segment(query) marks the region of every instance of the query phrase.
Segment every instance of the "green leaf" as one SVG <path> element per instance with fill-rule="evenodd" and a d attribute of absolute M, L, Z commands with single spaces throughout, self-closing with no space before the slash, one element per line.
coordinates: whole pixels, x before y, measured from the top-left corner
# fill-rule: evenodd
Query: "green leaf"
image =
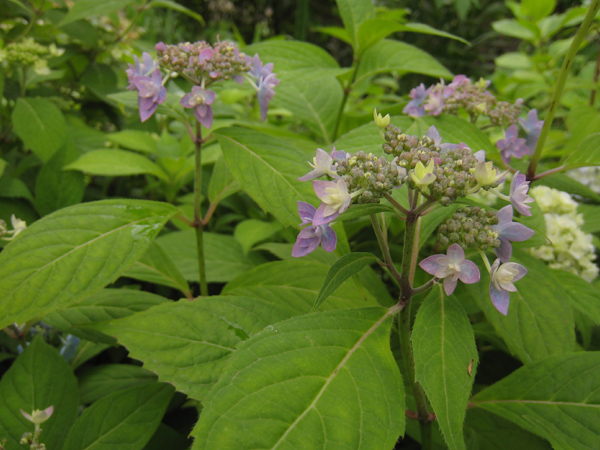
<path fill-rule="evenodd" d="M 504 19 L 492 23 L 493 29 L 499 33 L 502 34 L 520 39 L 528 41 L 533 41 L 536 37 L 532 30 L 522 25 L 517 21 L 513 19 Z"/>
<path fill-rule="evenodd" d="M 193 398 L 201 400 L 219 376 L 229 356 L 241 340 L 246 338 L 266 325 L 261 317 L 278 317 L 277 312 L 271 312 L 272 306 L 265 302 L 249 302 L 242 298 L 238 304 L 237 297 L 220 297 L 214 299 L 204 298 L 193 301 L 183 301 L 161 305 L 126 318 L 92 325 L 94 329 L 116 337 L 121 344 L 126 346 L 132 357 L 142 361 L 145 368 L 156 373 L 160 380 L 172 383 L 177 389 Z M 225 305 L 218 303 L 223 299 Z"/>
<path fill-rule="evenodd" d="M 107 344 L 96 343 L 88 341 L 82 341 L 77 348 L 75 356 L 70 362 L 70 363 L 74 370 L 78 368 L 84 364 L 91 359 L 108 349 L 111 346 Z M 97 334 L 102 334 L 98 332 Z"/>
<path fill-rule="evenodd" d="M 86 69 L 81 78 L 81 83 L 91 92 L 100 98 L 104 98 L 108 95 L 119 91 L 117 84 L 117 76 L 112 66 L 105 64 L 101 64 L 93 62 Z"/>
<path fill-rule="evenodd" d="M 148 7 L 153 8 L 166 8 L 171 9 L 189 16 L 193 18 L 203 26 L 206 26 L 206 22 L 202 16 L 186 7 L 173 1 L 167 0 L 152 0 L 148 5 Z"/>
<path fill-rule="evenodd" d="M 459 41 L 467 45 L 470 45 L 468 41 L 464 39 L 459 36 L 437 29 L 425 24 L 419 23 L 406 23 L 402 25 L 403 28 L 398 31 L 411 32 L 432 35 L 443 37 Z"/>
<path fill-rule="evenodd" d="M 550 441 L 554 448 L 567 449 L 595 449 L 600 439 L 600 401 L 597 396 L 600 389 L 600 352 L 582 352 L 551 357 L 530 363 L 520 368 L 507 377 L 478 393 L 470 402 L 472 406 L 492 412 Z"/>
<path fill-rule="evenodd" d="M 71 368 L 57 350 L 45 343 L 40 334 L 22 353 L 3 376 L 0 382 L 0 436 L 8 439 L 7 449 L 23 449 L 19 442 L 24 432 L 33 432 L 35 426 L 21 415 L 20 408 L 30 414 L 35 409 L 42 410 L 54 405 L 54 413 L 43 425 L 41 440 L 48 448 L 55 449 L 61 448 L 68 430 L 77 418 L 79 397 L 76 379 Z"/>
<path fill-rule="evenodd" d="M 111 344 L 115 343 L 114 339 L 99 332 L 81 327 L 86 324 L 122 318 L 147 309 L 153 306 L 167 302 L 165 298 L 151 293 L 126 289 L 103 289 L 103 290 L 61 311 L 55 311 L 44 317 L 44 322 L 50 325 L 86 340 Z"/>
<path fill-rule="evenodd" d="M 204 401 L 203 413 L 191 434 L 196 437 L 193 450 L 275 448 L 279 447 L 315 450 L 329 448 L 334 440 L 336 448 L 350 448 L 359 450 L 392 448 L 404 429 L 404 400 L 402 380 L 395 361 L 389 349 L 389 336 L 392 314 L 382 307 L 317 313 L 298 317 L 274 325 L 240 345 L 226 367 L 221 377 Z M 285 408 L 280 402 L 285 397 Z"/>
<path fill-rule="evenodd" d="M 359 46 L 359 29 L 361 24 L 367 20 L 376 18 L 376 11 L 373 2 L 361 0 L 336 0 L 341 17 L 356 54 Z"/>
<path fill-rule="evenodd" d="M 357 71 L 356 79 L 354 85 L 369 77 L 380 73 L 396 71 L 403 73 L 416 73 L 434 77 L 451 78 L 452 74 L 435 59 L 427 53 L 411 45 L 397 41 L 387 40 L 383 40 L 378 43 L 367 50 L 363 55 Z"/>
<path fill-rule="evenodd" d="M 81 204 L 62 209 L 35 222 L 4 248 L 0 256 L 0 324 L 1 328 L 13 322 L 23 322 L 77 302 L 91 295 L 115 280 L 141 256 L 167 220 L 178 212 L 172 205 L 155 202 L 123 199 L 101 201 Z"/>
<path fill-rule="evenodd" d="M 244 254 L 242 247 L 232 235 L 225 235 L 204 231 L 203 236 L 206 267 L 206 275 L 208 282 L 226 282 L 265 261 L 261 256 L 255 253 Z M 157 242 L 174 263 L 186 280 L 198 282 L 199 280 L 196 239 L 194 229 L 166 234 L 158 238 Z"/>
<path fill-rule="evenodd" d="M 553 12 L 556 5 L 556 0 L 522 0 L 520 7 L 521 14 L 527 17 L 531 20 L 535 22 L 550 15 Z"/>
<path fill-rule="evenodd" d="M 18 178 L 14 178 L 8 174 L 7 174 L 0 179 L 0 197 L 11 198 L 21 198 L 26 199 L 33 204 L 33 198 L 26 184 L 22 180 Z"/>
<path fill-rule="evenodd" d="M 157 140 L 148 132 L 137 130 L 124 130 L 116 133 L 107 134 L 106 137 L 111 141 L 123 147 L 133 150 L 140 151 L 146 153 L 155 153 L 157 149 Z"/>
<path fill-rule="evenodd" d="M 192 296 L 188 283 L 175 264 L 159 244 L 153 241 L 142 258 L 135 262 L 131 268 L 122 275 L 124 276 L 140 280 L 172 287 L 179 290 L 190 299 Z"/>
<path fill-rule="evenodd" d="M 125 176 L 141 174 L 150 174 L 166 181 L 168 177 L 162 168 L 146 157 L 129 151 L 114 149 L 108 149 L 106 150 L 96 150 L 86 153 L 75 161 L 65 166 L 65 170 L 76 170 L 89 173 L 93 175 L 110 176 Z"/>
<path fill-rule="evenodd" d="M 60 27 L 66 24 L 80 19 L 84 19 L 100 15 L 108 15 L 134 2 L 134 0 L 107 0 L 100 2 L 96 0 L 78 0 L 60 23 Z"/>
<path fill-rule="evenodd" d="M 1 178 L 3 174 L 6 167 L 8 163 L 3 159 L 0 158 L 0 176 Z"/>
<path fill-rule="evenodd" d="M 77 204 L 82 201 L 85 189 L 84 175 L 80 173 L 69 171 L 62 171 L 63 167 L 77 158 L 79 154 L 75 146 L 69 138 L 65 145 L 56 151 L 47 163 L 40 170 L 36 179 L 35 192 L 35 206 L 40 215 L 43 216 L 62 208 Z"/>
<path fill-rule="evenodd" d="M 465 435 L 470 437 L 477 442 L 476 450 L 503 450 L 507 449 L 516 450 L 553 450 L 549 443 L 541 438 L 506 420 L 481 408 L 468 408 L 465 424 Z M 501 429 L 501 438 L 499 438 L 499 433 Z M 467 445 L 467 448 L 472 448 Z"/>
<path fill-rule="evenodd" d="M 483 272 L 481 287 L 481 291 L 477 298 L 479 305 L 498 333 L 504 340 L 512 353 L 525 363 L 544 358 L 551 355 L 562 354 L 574 351 L 575 340 L 573 315 L 569 305 L 564 301 L 568 297 L 563 288 L 546 265 L 535 258 L 520 251 L 514 251 L 512 260 L 525 266 L 529 273 L 515 285 L 518 291 L 510 294 L 510 304 L 507 317 L 500 314 L 491 303 L 488 292 L 489 276 Z"/>
<path fill-rule="evenodd" d="M 221 157 L 217 161 L 214 166 L 209 186 L 208 193 L 209 200 L 213 204 L 217 204 L 227 197 L 241 191 L 241 186 L 233 176 L 227 165 L 225 158 Z"/>
<path fill-rule="evenodd" d="M 180 97 L 172 93 L 167 93 L 166 101 L 158 106 L 157 113 L 166 115 L 177 120 L 187 120 L 188 116 L 183 111 L 183 107 L 179 104 Z M 137 111 L 139 110 L 137 92 L 129 91 L 108 94 L 106 98 L 114 101 L 125 106 L 125 107 L 133 109 Z"/>
<path fill-rule="evenodd" d="M 170 450 L 189 450 L 192 441 L 183 435 L 176 431 L 171 427 L 161 423 L 153 436 L 144 448 L 144 450 L 163 450 L 168 448 Z M 537 450 L 536 448 L 531 450 Z"/>
<path fill-rule="evenodd" d="M 600 205 L 595 205 L 580 203 L 577 207 L 577 213 L 583 214 L 584 222 L 581 226 L 581 230 L 585 233 L 595 233 L 600 230 Z"/>
<path fill-rule="evenodd" d="M 317 68 L 330 69 L 335 69 L 339 68 L 337 61 L 323 49 L 315 45 L 305 42 L 282 40 L 271 40 L 251 45 L 244 48 L 244 53 L 251 55 L 258 53 L 262 61 L 267 61 L 274 64 L 273 71 L 279 75 L 284 72 L 302 69 L 309 69 L 313 70 Z M 278 93 L 280 85 L 275 89 Z"/>
<path fill-rule="evenodd" d="M 295 258 L 291 260 L 266 263 L 244 273 L 228 283 L 221 293 L 229 295 L 239 295 L 264 299 L 293 305 L 301 315 L 308 313 L 313 305 L 325 281 L 325 277 L 330 265 L 326 263 L 322 263 Z M 347 281 L 332 294 L 327 302 L 321 305 L 321 309 L 326 310 L 370 306 L 377 305 L 377 301 L 370 295 L 357 289 L 354 283 Z"/>
<path fill-rule="evenodd" d="M 277 87 L 276 94 L 273 103 L 277 106 L 288 110 L 293 113 L 294 117 L 308 127 L 328 144 L 332 141 L 335 132 L 336 118 L 341 112 L 343 97 L 343 89 L 336 76 L 340 70 L 310 68 L 277 74 L 281 82 Z"/>
<path fill-rule="evenodd" d="M 27 98 L 21 97 L 17 99 L 15 108 L 12 114 L 12 120 L 15 132 L 23 141 L 26 147 L 30 148 L 43 162 L 48 161 L 54 152 L 63 145 L 67 136 L 65 119 L 60 109 L 48 100 L 37 98 Z"/>
<path fill-rule="evenodd" d="M 114 450 L 116 444 L 120 448 L 127 448 L 127 450 L 142 450 L 159 425 L 171 398 L 174 392 L 174 388 L 168 384 L 158 383 L 152 383 L 118 391 L 97 401 L 84 411 L 69 432 L 63 450 Z"/>
<path fill-rule="evenodd" d="M 327 27 L 316 27 L 311 30 L 315 32 L 320 32 L 334 37 L 348 44 L 352 45 L 352 43 L 349 35 L 345 28 L 332 26 Z"/>
<path fill-rule="evenodd" d="M 569 301 L 570 305 L 577 309 L 596 324 L 600 326 L 600 305 L 598 301 L 600 297 L 600 289 L 595 285 L 574 274 L 561 270 L 552 270 L 551 275 L 564 289 Z"/>
<path fill-rule="evenodd" d="M 242 246 L 244 253 L 247 254 L 254 245 L 271 237 L 282 229 L 281 223 L 275 222 L 268 222 L 256 219 L 248 219 L 238 223 L 234 231 L 234 237 Z"/>
<path fill-rule="evenodd" d="M 270 212 L 286 226 L 298 226 L 297 201 L 314 202 L 314 193 L 310 184 L 297 181 L 298 178 L 306 174 L 309 168 L 304 153 L 286 142 L 255 131 L 235 128 L 220 129 L 216 134 L 221 146 L 229 168 L 242 187 L 266 212 Z"/>
<path fill-rule="evenodd" d="M 140 367 L 128 364 L 105 364 L 92 367 L 87 370 L 78 373 L 80 400 L 82 404 L 88 405 L 119 390 L 125 389 L 143 384 L 155 383 L 158 377 L 153 373 Z"/>
<path fill-rule="evenodd" d="M 563 163 L 568 169 L 572 168 L 588 166 L 596 166 L 600 165 L 600 133 L 596 133 L 588 136 L 583 139 L 575 152 L 567 156 Z"/>
<path fill-rule="evenodd" d="M 331 266 L 328 272 L 323 285 L 315 302 L 311 309 L 311 312 L 316 311 L 323 302 L 341 286 L 341 284 L 359 272 L 365 267 L 378 260 L 373 254 L 364 252 L 355 252 L 343 256 Z"/>
<path fill-rule="evenodd" d="M 467 405 L 473 384 L 478 357 L 473 330 L 466 313 L 456 298 L 445 296 L 441 285 L 436 285 L 432 290 L 418 310 L 412 334 L 416 379 L 423 387 L 436 415 L 437 421 L 450 450 L 464 450 L 463 425 Z"/>

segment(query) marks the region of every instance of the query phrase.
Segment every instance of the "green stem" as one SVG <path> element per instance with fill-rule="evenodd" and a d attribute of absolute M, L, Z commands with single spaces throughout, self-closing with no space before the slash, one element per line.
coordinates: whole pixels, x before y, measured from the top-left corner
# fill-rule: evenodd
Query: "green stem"
<path fill-rule="evenodd" d="M 572 42 L 566 55 L 557 81 L 555 87 L 550 103 L 538 141 L 527 172 L 527 179 L 531 181 L 535 179 L 536 170 L 540 159 L 542 151 L 550 129 L 564 89 L 565 84 L 575 57 L 584 38 L 600 6 L 600 0 L 592 0 L 585 17 Z"/>
<path fill-rule="evenodd" d="M 416 403 L 420 426 L 421 436 L 421 446 L 422 450 L 431 450 L 431 435 L 432 431 L 430 415 L 427 409 L 427 403 L 424 391 L 420 384 L 416 381 L 414 356 L 410 340 L 411 330 L 411 308 L 410 303 L 399 312 L 397 316 L 399 327 L 399 341 L 401 349 L 409 383 Z"/>
<path fill-rule="evenodd" d="M 197 250 L 199 271 L 200 289 L 201 296 L 209 296 L 206 276 L 206 271 L 203 240 L 203 223 L 201 213 L 202 179 L 202 166 L 201 162 L 202 138 L 201 126 L 199 122 L 196 122 L 196 134 L 194 139 L 195 147 L 195 165 L 194 188 L 194 218 L 193 223 L 196 233 Z"/>
<path fill-rule="evenodd" d="M 394 279 L 399 283 L 401 279 L 401 274 L 399 273 L 394 265 L 390 252 L 386 234 L 382 229 L 377 219 L 376 215 L 372 214 L 370 217 L 373 228 L 375 232 L 376 237 L 384 257 L 385 265 L 390 272 Z"/>

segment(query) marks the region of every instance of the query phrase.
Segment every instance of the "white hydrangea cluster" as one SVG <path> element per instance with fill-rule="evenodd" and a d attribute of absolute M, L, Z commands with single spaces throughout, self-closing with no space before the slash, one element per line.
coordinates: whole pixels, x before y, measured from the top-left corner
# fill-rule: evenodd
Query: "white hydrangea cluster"
<path fill-rule="evenodd" d="M 552 243 L 528 250 L 532 255 L 547 262 L 550 268 L 565 270 L 578 275 L 588 281 L 592 281 L 598 275 L 599 269 L 593 261 L 596 257 L 592 243 L 592 235 L 584 233 L 581 229 L 583 222 L 583 216 L 577 213 L 577 202 L 573 200 L 569 194 L 544 186 L 537 186 L 530 189 L 529 193 L 534 199 L 544 214 L 545 219 L 547 236 Z"/>

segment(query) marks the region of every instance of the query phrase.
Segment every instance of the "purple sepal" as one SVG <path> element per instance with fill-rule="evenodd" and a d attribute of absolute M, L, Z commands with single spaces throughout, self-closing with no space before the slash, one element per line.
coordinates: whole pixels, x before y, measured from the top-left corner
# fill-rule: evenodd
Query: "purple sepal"
<path fill-rule="evenodd" d="M 512 205 L 507 205 L 497 212 L 499 223 L 492 228 L 498 233 L 498 237 L 500 241 L 500 247 L 493 249 L 498 257 L 504 263 L 509 262 L 512 252 L 512 248 L 511 241 L 518 242 L 524 241 L 533 236 L 534 231 L 522 224 L 516 222 L 512 222 L 513 214 L 513 209 Z"/>

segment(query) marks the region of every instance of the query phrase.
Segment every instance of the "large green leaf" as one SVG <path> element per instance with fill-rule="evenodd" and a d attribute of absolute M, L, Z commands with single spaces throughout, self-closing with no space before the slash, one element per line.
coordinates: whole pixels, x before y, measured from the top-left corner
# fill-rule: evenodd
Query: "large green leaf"
<path fill-rule="evenodd" d="M 378 260 L 373 254 L 362 252 L 355 252 L 343 256 L 331 266 L 328 272 L 323 285 L 316 299 L 311 311 L 317 310 L 322 303 L 348 279 L 355 275 L 365 267 Z"/>
<path fill-rule="evenodd" d="M 433 407 L 438 423 L 450 450 L 465 449 L 463 426 L 467 404 L 471 393 L 478 357 L 473 330 L 466 313 L 456 298 L 444 296 L 441 285 L 436 285 L 418 310 L 412 334 L 416 379 L 423 387 Z"/>
<path fill-rule="evenodd" d="M 77 170 L 95 175 L 110 176 L 124 176 L 142 174 L 150 174 L 167 181 L 168 177 L 162 168 L 146 157 L 133 152 L 116 149 L 108 149 L 106 150 L 95 150 L 84 154 L 80 158 L 66 166 L 64 170 Z"/>
<path fill-rule="evenodd" d="M 555 449 L 596 449 L 600 439 L 600 352 L 583 352 L 565 355 L 554 356 L 527 364 L 500 381 L 477 394 L 470 402 L 472 406 L 490 411 L 550 441 Z"/>
<path fill-rule="evenodd" d="M 292 448 L 297 450 L 340 449 L 391 449 L 404 429 L 404 400 L 402 380 L 395 361 L 389 349 L 389 335 L 392 315 L 390 311 L 379 307 L 312 314 L 298 317 L 274 325 L 240 345 L 226 367 L 220 379 L 203 402 L 204 408 L 199 421 L 192 433 L 196 438 L 193 450 L 228 450 Z"/>
<path fill-rule="evenodd" d="M 332 68 L 339 68 L 338 64 L 334 58 L 321 48 L 315 45 L 305 42 L 282 40 L 271 40 L 251 45 L 244 48 L 244 52 L 252 57 L 257 52 L 262 60 L 274 64 L 273 71 L 279 75 L 284 72 L 301 69 Z M 280 89 L 278 85 L 276 92 Z"/>
<path fill-rule="evenodd" d="M 395 71 L 403 73 L 416 73 L 436 77 L 449 78 L 453 75 L 434 58 L 427 53 L 411 45 L 397 41 L 387 40 L 383 40 L 378 43 L 367 50 L 363 55 L 356 76 L 355 84 L 366 78 L 379 73 Z"/>
<path fill-rule="evenodd" d="M 343 90 L 341 85 L 336 77 L 340 70 L 311 68 L 282 73 L 279 77 L 281 82 L 277 87 L 273 103 L 277 106 L 291 111 L 295 118 L 299 120 L 327 143 L 331 143 L 334 136 L 337 117 L 342 112 Z"/>
<path fill-rule="evenodd" d="M 77 158 L 78 154 L 77 149 L 70 138 L 64 146 L 57 150 L 46 164 L 41 169 L 36 179 L 35 192 L 35 206 L 37 211 L 43 216 L 59 209 L 79 203 L 83 198 L 85 187 L 84 178 L 83 174 L 71 171 L 62 171 L 63 167 Z"/>
<path fill-rule="evenodd" d="M 22 353 L 3 376 L 0 382 L 0 436 L 8 439 L 6 450 L 16 450 L 23 449 L 19 442 L 24 432 L 33 432 L 34 425 L 22 416 L 20 409 L 30 414 L 35 409 L 42 410 L 54 405 L 53 415 L 43 425 L 41 440 L 50 449 L 61 449 L 66 436 L 65 430 L 68 430 L 77 418 L 79 398 L 76 379 L 71 368 L 57 350 L 46 344 L 40 334 Z"/>
<path fill-rule="evenodd" d="M 296 313 L 290 306 L 255 299 L 231 296 L 221 296 L 213 298 L 204 298 L 193 301 L 182 301 L 158 306 L 126 318 L 92 325 L 94 329 L 116 337 L 120 343 L 127 347 L 131 356 L 144 362 L 144 367 L 156 373 L 161 380 L 171 382 L 179 390 L 196 399 L 202 399 L 208 390 L 218 378 L 229 356 L 240 341 L 257 332 L 269 323 L 291 317 Z"/>
<path fill-rule="evenodd" d="M 137 130 L 125 130 L 115 133 L 107 134 L 106 137 L 112 142 L 129 149 L 139 151 L 145 153 L 155 153 L 157 149 L 157 140 L 148 132 Z"/>
<path fill-rule="evenodd" d="M 116 446 L 121 449 L 134 450 L 141 450 L 153 435 L 161 421 L 165 411 L 174 392 L 174 388 L 168 384 L 158 383 L 152 383 L 118 391 L 97 401 L 84 411 L 69 432 L 63 450 L 114 450 Z"/>
<path fill-rule="evenodd" d="M 116 279 L 144 253 L 152 240 L 169 218 L 178 212 L 173 206 L 163 203 L 135 200 L 106 200 L 72 206 L 53 213 L 37 221 L 20 234 L 18 238 L 7 245 L 0 256 L 0 327 L 15 322 L 23 322 L 77 302 L 93 294 Z"/>
<path fill-rule="evenodd" d="M 106 0 L 99 2 L 96 0 L 78 0 L 61 22 L 60 25 L 62 26 L 80 19 L 84 19 L 100 15 L 107 15 L 120 9 L 125 7 L 129 4 L 134 2 L 134 0 Z"/>
<path fill-rule="evenodd" d="M 271 221 L 271 222 L 255 219 L 246 219 L 237 224 L 234 233 L 234 237 L 242 246 L 244 253 L 247 254 L 254 245 L 271 237 L 282 229 L 281 223 Z"/>
<path fill-rule="evenodd" d="M 600 304 L 597 299 L 600 299 L 600 289 L 595 285 L 574 274 L 561 270 L 552 270 L 551 275 L 563 288 L 568 297 L 570 305 L 577 309 L 596 324 L 600 326 Z"/>
<path fill-rule="evenodd" d="M 230 295 L 239 295 L 264 299 L 276 302 L 283 302 L 297 309 L 299 315 L 309 313 L 324 283 L 329 266 L 330 265 L 296 258 L 292 260 L 273 262 L 261 265 L 240 275 L 225 286 L 223 293 Z M 339 309 L 377 305 L 377 301 L 369 294 L 356 289 L 356 285 L 349 279 L 337 289 L 329 298 L 327 302 L 321 305 L 321 310 Z"/>
<path fill-rule="evenodd" d="M 62 113 L 58 107 L 48 100 L 39 98 L 31 98 L 19 97 L 12 114 L 12 122 L 16 133 L 23 141 L 26 147 L 30 148 L 37 156 L 44 161 L 48 161 L 54 152 L 64 143 L 67 136 L 65 119 Z"/>
<path fill-rule="evenodd" d="M 286 226 L 298 226 L 297 201 L 314 202 L 315 196 L 310 183 L 297 181 L 298 178 L 306 174 L 310 168 L 306 162 L 306 157 L 304 153 L 285 141 L 260 133 L 250 130 L 235 128 L 220 130 L 216 133 L 220 143 L 229 168 L 242 187 L 266 212 L 270 212 Z"/>
<path fill-rule="evenodd" d="M 336 0 L 341 17 L 355 52 L 357 52 L 359 45 L 359 29 L 361 24 L 367 20 L 375 18 L 376 14 L 375 8 L 372 2 L 363 0 Z"/>
<path fill-rule="evenodd" d="M 226 282 L 261 263 L 266 262 L 262 256 L 253 252 L 245 255 L 241 245 L 233 236 L 208 232 L 204 232 L 203 236 L 206 267 L 206 275 L 208 282 Z M 174 263 L 180 273 L 189 281 L 199 281 L 196 239 L 194 230 L 187 230 L 167 234 L 158 238 L 157 242 L 168 256 Z"/>
<path fill-rule="evenodd" d="M 192 296 L 188 283 L 175 264 L 158 243 L 152 242 L 143 257 L 136 261 L 133 265 L 123 276 L 172 287 L 181 291 L 187 298 L 192 298 Z"/>
<path fill-rule="evenodd" d="M 562 354 L 574 351 L 575 342 L 574 321 L 571 308 L 565 301 L 568 297 L 550 269 L 542 262 L 523 252 L 515 251 L 512 259 L 528 268 L 528 274 L 520 281 L 515 284 L 518 291 L 510 294 L 510 304 L 507 316 L 503 316 L 494 308 L 489 297 L 487 285 L 490 277 L 483 273 L 480 285 L 480 293 L 477 297 L 479 305 L 498 333 L 504 340 L 512 353 L 525 363 L 544 358 L 551 355 Z"/>
<path fill-rule="evenodd" d="M 140 367 L 129 364 L 105 364 L 95 366 L 78 373 L 79 388 L 80 394 L 80 402 L 86 405 L 90 404 L 119 390 L 124 389 L 143 384 L 155 383 L 158 377 L 153 373 Z"/>
<path fill-rule="evenodd" d="M 567 157 L 562 164 L 568 168 L 572 168 L 588 166 L 596 166 L 600 165 L 600 133 L 595 133 L 584 138 L 578 146 L 576 151 L 568 155 Z"/>
<path fill-rule="evenodd" d="M 167 302 L 168 300 L 160 296 L 147 292 L 128 289 L 105 289 L 61 311 L 54 311 L 43 318 L 45 323 L 89 341 L 111 344 L 115 343 L 114 339 L 95 330 L 81 328 L 86 324 L 111 320 L 129 316 L 137 312 L 144 311 L 154 306 Z"/>
<path fill-rule="evenodd" d="M 229 196 L 238 192 L 241 188 L 238 181 L 233 176 L 227 165 L 224 157 L 220 157 L 216 162 L 213 169 L 208 191 L 208 197 L 211 203 L 216 204 Z"/>

